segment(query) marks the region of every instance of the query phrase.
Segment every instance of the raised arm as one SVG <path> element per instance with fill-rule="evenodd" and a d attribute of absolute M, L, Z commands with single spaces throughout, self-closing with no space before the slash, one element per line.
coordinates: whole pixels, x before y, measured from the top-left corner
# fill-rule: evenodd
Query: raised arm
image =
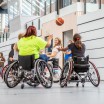
<path fill-rule="evenodd" d="M 52 38 L 53 40 L 53 35 L 49 35 L 48 38 L 46 48 L 50 47 L 51 43 Z"/>

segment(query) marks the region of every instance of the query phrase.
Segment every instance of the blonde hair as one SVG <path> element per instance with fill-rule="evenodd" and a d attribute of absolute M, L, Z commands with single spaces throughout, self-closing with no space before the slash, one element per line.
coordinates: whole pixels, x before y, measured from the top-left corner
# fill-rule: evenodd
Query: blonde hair
<path fill-rule="evenodd" d="M 18 35 L 18 40 L 20 40 L 24 35 L 25 34 L 21 33 Z"/>
<path fill-rule="evenodd" d="M 18 50 L 19 52 L 18 47 L 16 42 L 14 45 L 14 50 L 18 52 Z"/>
<path fill-rule="evenodd" d="M 58 45 L 62 46 L 61 41 L 61 39 L 57 37 L 55 39 L 59 40 L 58 41 Z M 54 47 L 56 46 L 55 44 Z"/>
<path fill-rule="evenodd" d="M 19 52 L 18 47 L 16 42 L 14 45 L 14 50 L 18 52 L 18 50 Z M 18 40 L 19 40 L 24 37 L 22 36 L 25 34 L 21 33 L 18 35 Z"/>

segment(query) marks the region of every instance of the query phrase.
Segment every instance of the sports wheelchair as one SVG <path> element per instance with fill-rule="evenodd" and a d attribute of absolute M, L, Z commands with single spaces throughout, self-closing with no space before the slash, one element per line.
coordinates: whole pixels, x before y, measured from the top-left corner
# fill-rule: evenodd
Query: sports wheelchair
<path fill-rule="evenodd" d="M 54 83 L 58 83 L 60 80 L 61 72 L 62 70 L 60 66 L 59 65 L 59 59 L 57 58 L 53 58 L 49 60 L 48 59 L 48 63 L 49 67 L 52 67 L 49 69 L 53 69 L 50 71 L 52 71 L 53 77 L 53 81 Z"/>
<path fill-rule="evenodd" d="M 46 88 L 50 88 L 52 87 L 53 79 L 52 74 L 50 70 L 51 70 L 46 62 L 40 59 L 34 60 L 34 55 L 31 55 L 27 56 L 19 56 L 19 60 L 17 61 L 15 61 L 11 64 L 9 66 L 5 74 L 5 81 L 6 85 L 10 88 L 14 88 L 16 86 L 21 82 L 22 82 L 21 87 L 22 90 L 24 87 L 24 83 L 27 83 L 28 85 L 36 87 L 37 86 L 40 84 L 44 87 Z"/>
<path fill-rule="evenodd" d="M 74 57 L 71 59 L 70 60 L 68 63 L 67 61 L 62 71 L 60 81 L 60 86 L 63 87 L 67 86 L 67 82 L 77 82 L 76 86 L 78 87 L 80 81 L 82 83 L 82 87 L 84 87 L 85 82 L 89 81 L 96 87 L 98 87 L 100 82 L 100 76 L 98 71 L 95 65 L 90 61 L 89 60 L 89 56 L 85 57 Z M 74 80 L 73 78 L 74 76 Z"/>

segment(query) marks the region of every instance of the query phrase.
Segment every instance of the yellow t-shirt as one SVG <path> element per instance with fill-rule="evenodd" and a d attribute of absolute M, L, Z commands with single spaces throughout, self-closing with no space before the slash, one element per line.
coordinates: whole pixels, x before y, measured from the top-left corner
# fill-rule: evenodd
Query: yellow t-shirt
<path fill-rule="evenodd" d="M 34 36 L 29 36 L 31 37 L 25 37 L 27 38 L 24 37 L 19 40 L 17 44 L 19 51 L 19 55 L 24 56 L 29 55 L 33 55 L 34 54 L 35 55 L 35 59 L 39 58 L 39 51 L 45 48 L 47 44 L 47 42 L 42 39 L 42 38 Z"/>

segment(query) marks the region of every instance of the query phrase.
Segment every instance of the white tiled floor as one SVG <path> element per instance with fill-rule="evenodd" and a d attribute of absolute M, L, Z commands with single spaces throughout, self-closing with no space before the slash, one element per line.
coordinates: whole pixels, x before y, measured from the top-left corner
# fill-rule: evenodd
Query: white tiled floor
<path fill-rule="evenodd" d="M 0 83 L 0 104 L 104 104 L 104 82 L 101 82 L 100 86 L 97 88 L 90 84 L 91 83 L 86 83 L 86 84 L 84 88 L 83 89 L 80 83 L 80 86 L 77 88 L 74 83 L 69 84 L 67 88 L 60 88 L 59 84 L 54 84 L 52 88 L 51 89 L 47 89 L 43 88 L 40 84 L 40 86 L 36 88 L 29 87 L 31 86 L 26 85 L 24 89 L 21 89 L 19 84 L 17 87 L 16 87 L 12 89 L 8 88 L 7 87 L 4 83 Z"/>

